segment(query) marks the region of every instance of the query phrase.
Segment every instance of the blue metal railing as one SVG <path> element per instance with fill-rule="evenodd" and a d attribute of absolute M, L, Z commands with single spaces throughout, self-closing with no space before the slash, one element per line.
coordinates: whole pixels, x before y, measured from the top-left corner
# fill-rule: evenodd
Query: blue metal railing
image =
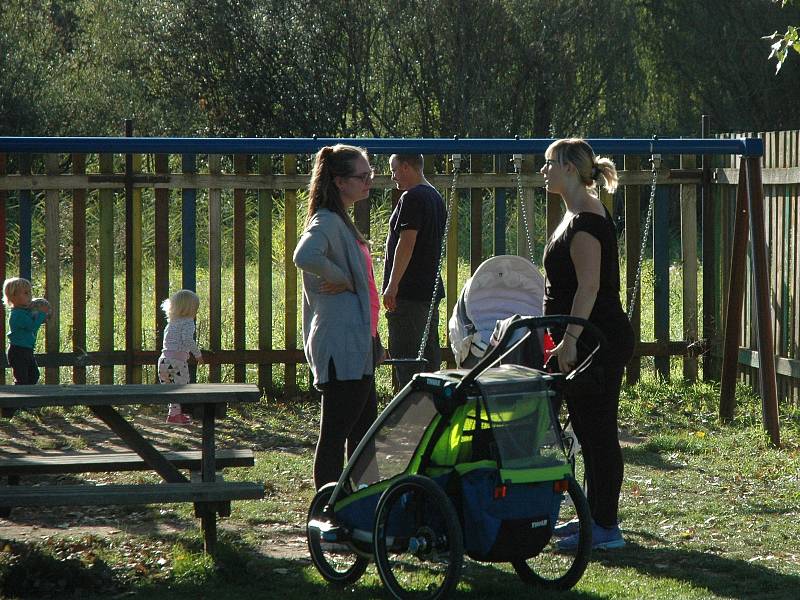
<path fill-rule="evenodd" d="M 47 153 L 123 153 L 218 154 L 260 154 L 313 153 L 323 146 L 344 143 L 365 147 L 369 152 L 377 154 L 406 153 L 451 153 L 494 154 L 505 153 L 542 154 L 554 139 L 468 139 L 424 138 L 408 139 L 386 138 L 169 138 L 147 137 L 0 137 L 0 152 Z M 599 138 L 587 140 L 597 154 L 649 155 L 653 153 L 697 155 L 717 154 L 763 156 L 764 152 L 763 140 L 756 138 L 722 139 L 688 138 L 647 139 Z"/>

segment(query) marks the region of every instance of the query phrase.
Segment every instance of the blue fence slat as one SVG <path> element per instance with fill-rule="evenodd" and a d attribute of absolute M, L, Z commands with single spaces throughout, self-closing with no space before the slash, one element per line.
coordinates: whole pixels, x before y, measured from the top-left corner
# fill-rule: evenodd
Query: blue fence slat
<path fill-rule="evenodd" d="M 197 190 L 192 188 L 183 188 L 182 193 L 182 287 L 196 292 L 196 208 Z M 182 171 L 186 174 L 192 174 L 197 173 L 196 156 L 192 154 L 182 154 Z"/>
<path fill-rule="evenodd" d="M 554 139 L 460 139 L 424 138 L 410 139 L 376 138 L 175 138 L 115 137 L 0 137 L 0 152 L 77 153 L 158 153 L 191 154 L 211 153 L 226 154 L 251 154 L 314 153 L 323 146 L 344 143 L 366 147 L 369 152 L 377 154 L 406 153 L 440 154 L 457 153 L 484 154 L 542 154 Z M 692 138 L 637 139 L 599 138 L 587 140 L 597 153 L 637 155 L 664 154 L 727 154 L 764 156 L 763 140 L 756 138 L 726 139 Z"/>

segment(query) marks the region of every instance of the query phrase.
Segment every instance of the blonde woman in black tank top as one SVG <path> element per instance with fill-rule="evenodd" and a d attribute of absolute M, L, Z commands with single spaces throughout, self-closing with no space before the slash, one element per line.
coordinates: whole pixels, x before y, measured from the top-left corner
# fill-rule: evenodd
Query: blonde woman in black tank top
<path fill-rule="evenodd" d="M 596 182 L 601 178 L 609 191 L 613 193 L 618 181 L 616 169 L 611 159 L 598 157 L 583 139 L 562 139 L 553 143 L 545 153 L 546 163 L 541 169 L 548 192 L 560 194 L 565 206 L 565 215 L 546 245 L 543 260 L 545 276 L 544 314 L 566 314 L 587 319 L 601 329 L 615 346 L 602 348 L 589 370 L 567 386 L 564 394 L 574 430 L 582 447 L 587 483 L 587 494 L 593 518 L 593 548 L 598 549 L 620 548 L 625 544 L 618 523 L 618 507 L 624 467 L 618 438 L 617 417 L 620 389 L 625 366 L 632 354 L 634 342 L 632 330 L 621 305 L 618 250 L 615 229 L 611 217 L 599 199 Z M 553 331 L 557 345 L 552 353 L 561 373 L 572 370 L 585 355 L 587 345 L 579 342 L 584 327 L 570 324 L 562 336 Z M 570 550 L 577 545 L 577 525 L 567 524 L 553 532 L 561 538 L 560 546 Z"/>

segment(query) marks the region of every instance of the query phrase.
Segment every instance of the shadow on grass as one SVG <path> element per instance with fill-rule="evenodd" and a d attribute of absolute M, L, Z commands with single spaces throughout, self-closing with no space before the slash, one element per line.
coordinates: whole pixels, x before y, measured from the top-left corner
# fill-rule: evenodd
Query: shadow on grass
<path fill-rule="evenodd" d="M 124 562 L 107 562 L 99 558 L 111 542 L 92 537 L 76 542 L 63 542 L 57 547 L 39 544 L 14 544 L 14 551 L 6 554 L 12 558 L 0 558 L 0 596 L 20 598 L 53 598 L 76 597 L 97 599 L 115 597 L 161 600 L 211 598 L 215 600 L 308 598 L 357 599 L 387 598 L 388 594 L 372 565 L 357 583 L 346 588 L 335 588 L 320 578 L 309 559 L 266 557 L 236 535 L 225 534 L 220 541 L 215 561 L 206 560 L 201 553 L 201 542 L 197 537 L 165 536 L 144 539 L 135 543 L 144 547 L 136 568 Z M 461 584 L 452 598 L 479 599 L 522 595 L 543 600 L 554 599 L 597 600 L 603 596 L 588 592 L 551 592 L 528 587 L 512 572 L 468 560 L 462 573 Z M 159 571 L 153 565 L 153 559 L 159 555 L 145 548 L 159 542 L 179 545 L 183 550 L 170 553 L 170 571 Z M 142 559 L 149 554 L 152 560 Z"/>
<path fill-rule="evenodd" d="M 648 467 L 664 471 L 672 471 L 684 469 L 686 466 L 665 460 L 662 455 L 647 448 L 641 446 L 623 448 L 624 463 L 628 464 Z"/>
<path fill-rule="evenodd" d="M 261 600 L 276 600 L 291 597 L 300 598 L 351 599 L 360 600 L 389 598 L 389 594 L 380 581 L 374 566 L 370 566 L 364 576 L 353 585 L 340 589 L 321 580 L 309 560 L 262 558 L 237 563 L 237 573 L 229 572 L 224 564 L 211 580 L 204 583 L 186 581 L 165 586 L 153 586 L 126 597 L 150 600 L 213 598 L 217 600 L 231 600 L 243 598 L 257 598 Z M 515 574 L 499 570 L 493 566 L 470 563 L 464 567 L 460 585 L 450 597 L 454 599 L 491 599 L 507 596 L 534 597 L 538 600 L 599 600 L 604 597 L 595 593 L 578 591 L 560 592 L 533 588 L 521 582 Z"/>
<path fill-rule="evenodd" d="M 163 533 L 165 528 L 180 531 L 200 530 L 200 520 L 182 517 L 177 509 L 177 504 L 136 504 L 128 505 L 42 506 L 14 507 L 6 519 L 11 526 L 32 528 L 32 534 L 38 528 L 58 529 L 65 535 L 70 535 L 70 530 L 74 528 L 81 532 L 90 531 L 94 527 L 105 527 L 118 530 L 124 535 L 158 535 Z M 74 485 L 87 483 L 77 474 L 63 475 L 44 475 L 23 477 L 22 482 L 26 485 Z"/>
<path fill-rule="evenodd" d="M 755 598 L 764 600 L 795 599 L 800 585 L 800 576 L 784 574 L 757 563 L 727 558 L 699 551 L 676 548 L 651 548 L 629 543 L 624 549 L 606 553 L 594 552 L 591 560 L 601 564 L 617 567 L 628 567 L 654 578 L 668 578 L 688 583 L 697 588 L 710 590 L 715 596 L 745 600 Z"/>

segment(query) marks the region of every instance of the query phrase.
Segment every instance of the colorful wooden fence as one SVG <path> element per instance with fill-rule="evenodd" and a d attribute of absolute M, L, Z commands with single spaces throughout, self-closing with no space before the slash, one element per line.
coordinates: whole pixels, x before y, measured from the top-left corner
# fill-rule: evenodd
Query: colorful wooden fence
<path fill-rule="evenodd" d="M 38 357 L 48 383 L 95 380 L 102 382 L 141 382 L 143 365 L 155 364 L 165 321 L 158 307 L 168 293 L 182 287 L 196 289 L 203 299 L 199 340 L 208 353 L 208 381 L 255 381 L 264 388 L 276 383 L 291 395 L 298 385 L 297 365 L 305 361 L 299 342 L 298 279 L 290 258 L 303 223 L 304 189 L 307 185 L 311 154 L 202 153 L 96 153 L 90 148 L 81 153 L 0 152 L 0 277 L 25 276 L 54 304 L 56 316 L 46 324 L 43 352 Z M 666 378 L 670 373 L 670 357 L 683 357 L 683 376 L 692 379 L 698 375 L 697 357 L 705 354 L 704 375 L 718 375 L 715 359 L 720 348 L 727 235 L 730 228 L 729 184 L 736 181 L 733 161 L 713 163 L 691 155 L 663 154 L 661 160 L 647 257 L 653 260 L 653 279 L 642 283 L 652 302 L 652 331 L 641 332 L 641 302 L 632 319 L 642 341 L 628 371 L 629 382 L 639 378 L 642 357 L 654 357 L 654 367 Z M 454 221 L 447 244 L 446 283 L 448 316 L 466 275 L 458 272 L 459 246 L 471 273 L 487 256 L 502 251 L 528 255 L 521 210 L 516 209 L 520 188 L 536 241 L 536 253 L 561 216 L 560 199 L 544 194 L 539 170 L 542 154 L 526 154 L 516 161 L 522 175 L 515 174 L 512 152 L 498 155 L 463 154 L 456 184 L 460 218 Z M 633 290 L 650 191 L 651 172 L 646 151 L 616 156 L 622 188 L 614 197 L 603 197 L 620 226 L 628 289 Z M 796 131 L 773 162 L 765 162 L 764 182 L 781 187 L 782 209 L 769 212 L 771 218 L 797 219 L 797 142 Z M 788 284 L 780 289 L 779 350 L 787 349 L 785 368 L 793 369 L 800 324 L 792 306 L 798 278 L 792 273 Z M 367 232 L 393 186 L 385 169 L 374 180 L 372 201 L 357 207 L 356 221 Z M 452 165 L 448 155 L 431 156 L 425 165 L 430 180 L 451 199 Z M 681 282 L 680 335 L 670 334 L 670 275 Z M 771 229 L 770 242 L 794 249 L 782 268 L 798 264 L 793 226 Z M 376 256 L 381 254 L 383 240 L 374 238 Z M 743 352 L 741 360 L 753 364 L 753 353 Z M 698 281 L 698 265 L 705 264 L 702 281 Z M 507 247 L 509 231 L 517 246 Z M 704 314 L 698 313 L 700 287 Z M 773 268 L 773 283 L 783 276 Z M 65 276 L 72 286 L 61 286 Z M 0 369 L 4 381 L 10 374 Z"/>

